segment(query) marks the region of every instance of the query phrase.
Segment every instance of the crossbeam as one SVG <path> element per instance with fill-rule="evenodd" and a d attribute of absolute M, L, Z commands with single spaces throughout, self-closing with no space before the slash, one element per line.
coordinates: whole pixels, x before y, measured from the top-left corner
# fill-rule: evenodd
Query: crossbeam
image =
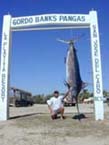
<path fill-rule="evenodd" d="M 40 30 L 38 31 L 43 30 L 55 30 L 68 29 L 77 29 L 81 28 L 79 29 L 84 28 L 89 28 L 89 26 L 65 26 L 67 27 L 61 26 L 63 27 L 43 27 L 39 28 L 41 27 L 33 28 L 20 28 L 10 30 L 12 31 L 31 31 Z"/>

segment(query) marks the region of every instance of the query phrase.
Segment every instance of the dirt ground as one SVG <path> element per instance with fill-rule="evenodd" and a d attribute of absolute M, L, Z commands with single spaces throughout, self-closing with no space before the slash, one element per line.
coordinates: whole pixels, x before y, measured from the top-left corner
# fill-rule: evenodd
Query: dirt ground
<path fill-rule="evenodd" d="M 76 107 L 66 107 L 65 110 L 65 115 L 68 117 L 64 120 L 59 119 L 52 121 L 49 115 L 47 105 L 35 105 L 32 107 L 27 107 L 17 108 L 11 107 L 10 110 L 10 120 L 2 122 L 0 122 L 0 145 L 109 145 L 109 108 L 106 104 L 105 107 L 105 120 L 103 121 L 95 121 L 93 111 L 93 105 L 89 104 L 81 104 L 80 107 L 81 112 L 85 114 L 87 118 L 80 121 L 72 119 L 72 116 L 75 115 L 76 111 Z"/>

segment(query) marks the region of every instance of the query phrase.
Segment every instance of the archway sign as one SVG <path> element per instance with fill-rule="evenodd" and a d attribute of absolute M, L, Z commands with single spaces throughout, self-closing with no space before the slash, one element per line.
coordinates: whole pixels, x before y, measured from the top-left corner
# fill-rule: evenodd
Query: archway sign
<path fill-rule="evenodd" d="M 98 120 L 103 120 L 104 118 L 103 94 L 102 81 L 101 59 L 100 52 L 100 43 L 99 36 L 98 23 L 97 12 L 95 11 L 90 11 L 89 14 L 53 14 L 37 15 L 33 16 L 17 17 L 11 17 L 11 15 L 4 15 L 3 22 L 2 40 L 1 53 L 1 61 L 0 80 L 0 120 L 7 120 L 9 117 L 9 92 L 10 84 L 9 86 L 10 70 L 10 63 L 11 35 L 12 32 L 15 31 L 44 30 L 62 29 L 81 28 L 90 28 L 91 44 L 92 61 L 93 75 L 93 80 L 94 96 L 94 100 L 95 110 L 94 108 L 95 115 L 95 119 Z"/>

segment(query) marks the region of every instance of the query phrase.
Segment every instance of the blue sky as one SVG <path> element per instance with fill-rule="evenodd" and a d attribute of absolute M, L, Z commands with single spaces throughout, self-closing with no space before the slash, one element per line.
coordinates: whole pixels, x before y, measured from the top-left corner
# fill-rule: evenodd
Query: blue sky
<path fill-rule="evenodd" d="M 65 69 L 64 58 L 66 54 L 67 50 L 67 45 L 60 43 L 56 41 L 57 38 L 68 39 L 75 37 L 84 33 L 86 35 L 76 44 L 78 58 L 79 58 L 81 74 L 83 80 L 87 82 L 92 82 L 92 73 L 91 62 L 90 43 L 89 39 L 90 37 L 90 33 L 88 29 L 82 29 L 80 30 L 76 29 L 71 30 L 62 30 L 42 31 L 20 32 L 14 32 L 12 36 L 12 40 L 11 67 L 10 72 L 11 78 L 10 82 L 12 86 L 16 86 L 16 87 L 30 91 L 34 94 L 40 93 L 44 94 L 53 92 L 53 90 L 57 89 L 61 92 L 65 91 L 66 89 L 63 83 L 65 79 Z M 108 16 L 109 12 L 108 7 L 109 3 L 108 0 L 54 0 L 56 1 L 50 0 L 24 0 L 20 1 L 16 0 L 1 0 L 0 5 L 0 45 L 1 43 L 1 39 L 2 23 L 3 15 L 10 13 L 13 17 L 16 16 L 28 16 L 40 14 L 57 13 L 74 13 L 72 14 L 80 13 L 87 14 L 92 8 L 98 11 L 99 25 L 100 34 L 101 48 L 102 57 L 103 79 L 103 83 L 104 89 L 109 90 L 109 65 L 108 61 L 109 55 L 109 48 L 108 44 L 109 32 L 109 18 Z M 92 90 L 92 85 L 88 88 Z"/>

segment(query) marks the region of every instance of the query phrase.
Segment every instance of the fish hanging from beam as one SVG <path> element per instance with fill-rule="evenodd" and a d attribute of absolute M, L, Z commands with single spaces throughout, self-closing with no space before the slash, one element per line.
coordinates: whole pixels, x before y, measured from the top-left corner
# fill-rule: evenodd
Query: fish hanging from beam
<path fill-rule="evenodd" d="M 80 115 L 78 103 L 78 97 L 81 90 L 86 87 L 86 83 L 83 82 L 81 78 L 79 64 L 77 55 L 76 50 L 74 44 L 79 38 L 77 39 L 67 41 L 59 39 L 57 40 L 63 43 L 67 43 L 69 46 L 67 53 L 66 60 L 66 81 L 65 83 L 68 88 L 69 90 L 70 88 L 70 93 L 72 101 L 73 102 L 74 100 L 77 106 L 78 116 Z"/>

